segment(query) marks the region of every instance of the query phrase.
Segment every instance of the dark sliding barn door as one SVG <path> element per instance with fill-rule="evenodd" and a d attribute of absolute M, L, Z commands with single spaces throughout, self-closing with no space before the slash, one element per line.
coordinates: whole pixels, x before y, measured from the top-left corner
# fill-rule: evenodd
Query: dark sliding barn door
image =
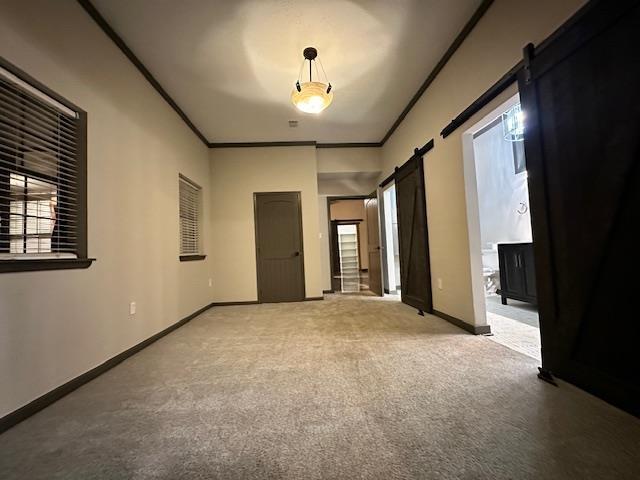
<path fill-rule="evenodd" d="M 258 298 L 259 302 L 283 302 L 304 300 L 305 294 L 303 259 L 302 229 L 300 196 L 300 192 L 279 192 L 275 193 L 254 193 L 255 211 Z"/>
<path fill-rule="evenodd" d="M 401 297 L 403 302 L 425 312 L 432 312 L 432 300 L 429 253 L 423 168 L 423 157 L 417 153 L 412 158 L 395 171 L 396 196 L 398 219 L 398 229 L 400 252 L 401 286 Z"/>
<path fill-rule="evenodd" d="M 383 296 L 381 254 L 379 224 L 379 216 L 378 201 L 377 197 L 365 199 L 365 208 L 367 223 L 368 259 L 369 288 L 374 293 L 380 296 Z"/>
<path fill-rule="evenodd" d="M 543 368 L 635 414 L 640 414 L 640 316 L 636 302 L 640 288 L 640 251 L 637 230 L 640 225 L 640 55 L 637 48 L 640 43 L 640 1 L 592 2 L 554 38 L 542 47 L 525 49 L 525 68 L 518 79 L 526 126 L 525 143 L 529 183 L 541 324 Z"/>

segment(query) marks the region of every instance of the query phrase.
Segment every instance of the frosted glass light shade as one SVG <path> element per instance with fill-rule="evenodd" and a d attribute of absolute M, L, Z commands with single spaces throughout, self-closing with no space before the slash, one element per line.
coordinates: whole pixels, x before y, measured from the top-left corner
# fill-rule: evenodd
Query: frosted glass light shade
<path fill-rule="evenodd" d="M 524 140 L 524 113 L 519 102 L 506 112 L 503 115 L 503 128 L 504 138 L 508 141 L 515 142 Z"/>
<path fill-rule="evenodd" d="M 295 87 L 293 90 L 291 96 L 292 103 L 300 110 L 307 113 L 318 113 L 322 111 L 331 104 L 333 97 L 333 92 L 327 93 L 327 85 L 320 82 L 305 82 L 300 85 L 301 89 L 300 93 Z"/>

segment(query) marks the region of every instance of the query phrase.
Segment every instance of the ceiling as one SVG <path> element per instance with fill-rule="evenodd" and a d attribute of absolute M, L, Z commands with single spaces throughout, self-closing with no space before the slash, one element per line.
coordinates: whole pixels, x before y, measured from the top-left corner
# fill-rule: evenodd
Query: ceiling
<path fill-rule="evenodd" d="M 258 142 L 314 140 L 320 142 L 379 142 L 480 4 L 481 0 L 232 0 L 93 0 L 95 7 L 210 142 Z M 333 104 L 318 116 L 297 111 L 290 101 L 290 94 L 300 71 L 303 47 L 315 46 L 334 91 Z M 288 120 L 298 120 L 298 127 L 289 128 Z"/>

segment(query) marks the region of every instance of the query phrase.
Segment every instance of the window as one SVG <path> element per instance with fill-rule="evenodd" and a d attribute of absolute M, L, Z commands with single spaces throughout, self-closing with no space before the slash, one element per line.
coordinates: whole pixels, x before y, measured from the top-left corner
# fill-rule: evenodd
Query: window
<path fill-rule="evenodd" d="M 182 175 L 179 175 L 179 207 L 180 229 L 180 261 L 197 260 L 201 260 L 206 257 L 202 254 L 201 241 L 201 187 Z"/>
<path fill-rule="evenodd" d="M 86 113 L 40 84 L 0 57 L 0 272 L 70 268 L 87 268 L 91 262 L 87 257 L 86 226 Z"/>
<path fill-rule="evenodd" d="M 512 143 L 514 166 L 514 170 L 515 174 L 526 172 L 526 165 L 524 145 L 524 141 L 516 141 Z"/>
<path fill-rule="evenodd" d="M 9 248 L 10 254 L 45 253 L 52 253 L 53 246 L 52 242 L 57 212 L 57 189 L 55 185 L 26 176 L 10 173 L 10 185 L 11 199 L 9 203 L 9 233 L 10 243 Z"/>

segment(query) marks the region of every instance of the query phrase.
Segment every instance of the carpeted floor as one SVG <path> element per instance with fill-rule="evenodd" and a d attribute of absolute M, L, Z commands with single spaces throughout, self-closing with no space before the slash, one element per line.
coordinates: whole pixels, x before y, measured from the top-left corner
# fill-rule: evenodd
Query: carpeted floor
<path fill-rule="evenodd" d="M 436 317 L 419 317 L 414 310 L 397 302 L 370 297 L 335 295 L 324 301 L 214 308 L 107 373 L 0 436 L 0 479 L 353 479 L 640 479 L 640 421 L 569 385 L 556 388 L 536 379 L 537 361 L 481 336 L 472 336 Z"/>

